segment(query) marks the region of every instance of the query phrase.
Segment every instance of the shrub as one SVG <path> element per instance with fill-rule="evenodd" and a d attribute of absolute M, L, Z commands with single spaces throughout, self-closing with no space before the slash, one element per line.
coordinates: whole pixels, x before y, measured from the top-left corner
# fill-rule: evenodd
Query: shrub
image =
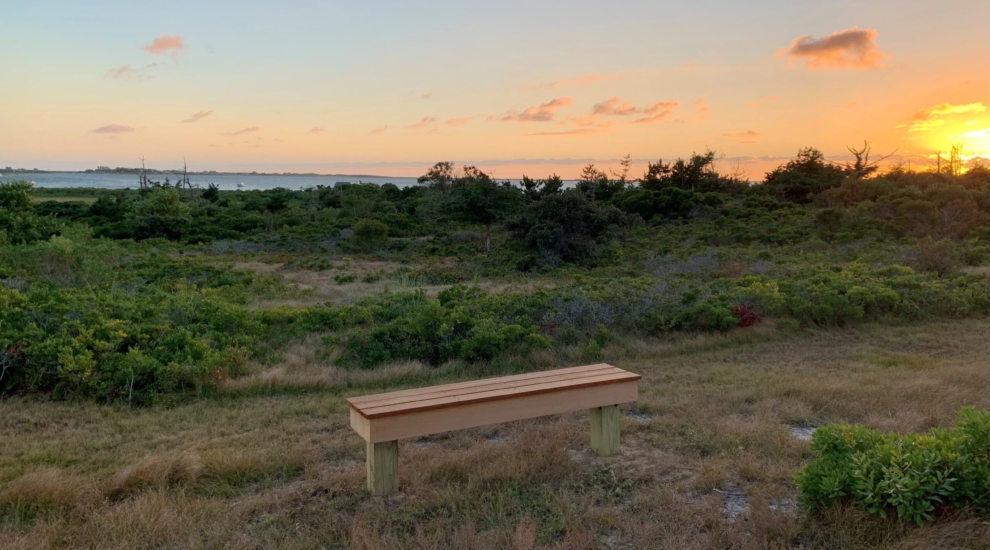
<path fill-rule="evenodd" d="M 845 176 L 845 171 L 841 167 L 828 163 L 821 151 L 808 147 L 800 150 L 795 159 L 780 167 L 766 174 L 763 188 L 782 200 L 803 203 L 810 202 L 814 196 L 827 190 L 840 185 Z"/>
<path fill-rule="evenodd" d="M 733 307 L 731 311 L 738 319 L 736 326 L 744 328 L 760 323 L 763 320 L 759 314 L 743 305 L 739 304 Z"/>
<path fill-rule="evenodd" d="M 549 195 L 538 201 L 530 203 L 521 216 L 506 225 L 509 231 L 532 255 L 530 263 L 521 267 L 528 268 L 532 264 L 556 266 L 562 263 L 572 263 L 582 265 L 594 265 L 600 257 L 603 245 L 607 244 L 624 217 L 621 211 L 611 206 L 604 206 L 589 201 L 579 192 L 572 190 L 559 194 Z"/>
<path fill-rule="evenodd" d="M 136 239 L 145 239 L 163 237 L 174 240 L 180 238 L 191 220 L 191 211 L 190 206 L 181 201 L 178 189 L 174 188 L 154 187 L 143 200 L 134 203 L 132 210 L 127 219 L 133 235 Z"/>
<path fill-rule="evenodd" d="M 949 239 L 934 240 L 930 235 L 918 241 L 912 251 L 914 261 L 921 270 L 936 272 L 940 278 L 953 270 L 958 263 L 955 242 Z"/>
<path fill-rule="evenodd" d="M 387 362 L 404 359 L 414 359 L 437 365 L 452 359 L 462 359 L 468 361 L 491 360 L 512 346 L 548 347 L 550 342 L 547 337 L 537 334 L 536 327 L 523 317 L 511 318 L 505 298 L 501 296 L 489 296 L 478 288 L 457 285 L 440 293 L 436 299 L 430 299 L 421 291 L 391 294 L 387 293 L 376 299 L 369 299 L 356 306 L 365 311 L 374 323 L 365 330 L 355 330 L 350 333 L 346 346 L 351 360 L 366 368 Z"/>
<path fill-rule="evenodd" d="M 945 429 L 933 429 L 927 434 L 886 434 L 859 426 L 833 425 L 820 428 L 814 434 L 811 447 L 816 456 L 796 477 L 799 491 L 799 504 L 812 511 L 818 511 L 838 504 L 853 503 L 878 516 L 893 515 L 900 519 L 921 524 L 951 511 L 969 508 L 982 515 L 990 515 L 990 412 L 967 407 L 959 411 L 957 426 Z"/>
<path fill-rule="evenodd" d="M 379 221 L 370 219 L 363 219 L 354 224 L 353 228 L 353 238 L 354 242 L 359 248 L 367 250 L 376 249 L 388 243 L 388 226 Z"/>

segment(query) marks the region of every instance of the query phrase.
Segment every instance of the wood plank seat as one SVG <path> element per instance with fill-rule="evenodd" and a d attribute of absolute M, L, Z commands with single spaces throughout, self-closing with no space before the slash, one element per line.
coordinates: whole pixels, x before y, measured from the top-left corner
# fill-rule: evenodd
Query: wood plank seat
<path fill-rule="evenodd" d="M 619 404 L 637 401 L 639 375 L 605 364 L 598 364 L 508 376 L 351 398 L 347 400 L 352 428 L 367 441 L 368 489 L 379 496 L 397 491 L 398 440 L 462 429 L 585 409 L 590 409 L 592 449 L 605 457 L 619 451 Z"/>

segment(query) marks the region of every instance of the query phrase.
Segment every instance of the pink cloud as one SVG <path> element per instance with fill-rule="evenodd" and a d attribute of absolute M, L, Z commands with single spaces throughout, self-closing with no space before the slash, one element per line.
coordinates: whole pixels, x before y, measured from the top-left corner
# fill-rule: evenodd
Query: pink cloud
<path fill-rule="evenodd" d="M 635 114 L 638 110 L 632 103 L 624 102 L 620 96 L 613 96 L 605 101 L 594 105 L 592 110 L 593 114 L 612 115 L 620 115 L 622 116 Z"/>
<path fill-rule="evenodd" d="M 90 131 L 91 133 L 106 134 L 115 134 L 128 133 L 136 130 L 132 127 L 124 125 L 113 124 L 109 124 Z"/>
<path fill-rule="evenodd" d="M 429 127 L 433 125 L 437 120 L 435 116 L 427 116 L 422 118 L 419 122 L 406 126 L 406 128 L 413 129 L 421 129 Z"/>
<path fill-rule="evenodd" d="M 179 35 L 172 36 L 168 35 L 163 35 L 154 39 L 151 43 L 144 46 L 144 50 L 149 53 L 154 54 L 170 53 L 173 55 L 183 50 L 185 46 L 183 37 Z"/>
<path fill-rule="evenodd" d="M 696 110 L 696 116 L 690 121 L 702 121 L 706 120 L 709 109 L 706 104 L 706 97 L 702 97 L 699 99 L 692 103 Z"/>
<path fill-rule="evenodd" d="M 752 130 L 748 130 L 740 132 L 732 133 L 726 133 L 721 135 L 724 137 L 732 138 L 740 140 L 739 143 L 756 143 L 761 134 L 759 132 Z"/>
<path fill-rule="evenodd" d="M 225 132 L 221 135 L 232 136 L 243 135 L 248 134 L 255 133 L 261 130 L 256 126 L 251 127 L 247 127 L 240 130 L 228 132 Z"/>
<path fill-rule="evenodd" d="M 195 113 L 191 115 L 186 119 L 182 120 L 183 123 L 194 123 L 199 121 L 212 115 L 213 111 L 202 111 Z"/>
<path fill-rule="evenodd" d="M 578 126 L 590 127 L 600 125 L 600 124 L 594 114 L 581 117 L 572 118 L 568 121 Z M 606 123 L 611 125 L 611 122 Z"/>
<path fill-rule="evenodd" d="M 661 121 L 668 117 L 680 106 L 680 102 L 676 101 L 661 101 L 663 102 L 658 102 L 643 110 L 642 112 L 649 116 L 637 119 L 635 122 L 640 123 L 651 123 Z"/>
<path fill-rule="evenodd" d="M 612 121 L 602 123 L 592 126 L 584 125 L 584 127 L 578 128 L 573 128 L 569 130 L 561 130 L 550 132 L 535 132 L 531 134 L 525 134 L 528 136 L 580 136 L 592 134 L 599 134 L 609 129 L 612 125 Z"/>
<path fill-rule="evenodd" d="M 387 125 L 372 129 L 369 133 L 372 134 L 380 134 L 385 132 L 385 131 L 390 127 Z"/>
<path fill-rule="evenodd" d="M 426 93 L 421 96 L 422 99 L 427 100 L 431 99 L 433 94 L 431 93 Z"/>
<path fill-rule="evenodd" d="M 552 100 L 542 105 L 529 107 L 521 113 L 513 114 L 508 114 L 500 118 L 501 121 L 536 121 L 541 122 L 552 121 L 556 110 L 560 108 L 568 106 L 572 104 L 574 100 L 569 97 L 560 97 Z"/>
<path fill-rule="evenodd" d="M 325 129 L 322 127 L 317 127 L 313 126 L 308 132 L 310 134 L 314 134 L 323 132 Z"/>
<path fill-rule="evenodd" d="M 128 80 L 143 81 L 152 78 L 148 70 L 158 65 L 156 62 L 142 67 L 136 68 L 129 65 L 125 65 L 109 69 L 105 75 L 105 77 L 117 80 Z"/>
<path fill-rule="evenodd" d="M 878 69 L 888 55 L 879 50 L 876 43 L 878 32 L 874 29 L 860 29 L 854 27 L 833 33 L 820 39 L 805 35 L 794 40 L 790 46 L 777 50 L 777 56 L 805 60 L 808 68 L 813 69 Z"/>
<path fill-rule="evenodd" d="M 469 116 L 471 117 L 453 118 L 447 119 L 445 122 L 446 125 L 452 126 L 456 126 L 465 124 L 474 118 L 477 118 L 474 116 Z"/>

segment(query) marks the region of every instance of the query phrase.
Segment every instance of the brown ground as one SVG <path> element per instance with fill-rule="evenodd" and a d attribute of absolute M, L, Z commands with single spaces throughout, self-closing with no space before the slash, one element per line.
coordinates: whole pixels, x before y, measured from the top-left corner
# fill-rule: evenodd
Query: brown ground
<path fill-rule="evenodd" d="M 0 548 L 541 548 L 990 548 L 990 525 L 966 517 L 919 529 L 867 518 L 854 510 L 838 510 L 824 518 L 807 518 L 795 507 L 792 475 L 810 456 L 807 442 L 796 437 L 825 422 L 854 422 L 885 430 L 906 431 L 953 424 L 953 414 L 962 405 L 988 406 L 990 321 L 971 320 L 795 334 L 776 330 L 771 322 L 723 336 L 703 336 L 657 341 L 618 341 L 605 350 L 605 361 L 644 375 L 639 406 L 624 407 L 622 455 L 602 459 L 588 452 L 588 417 L 579 413 L 518 422 L 401 442 L 399 497 L 371 498 L 364 490 L 363 441 L 348 429 L 345 396 L 472 377 L 470 368 L 454 364 L 434 370 L 412 362 L 372 372 L 352 372 L 329 366 L 333 358 L 314 337 L 298 346 L 279 367 L 262 369 L 225 387 L 224 395 L 170 408 L 135 409 L 14 399 L 0 403 Z M 516 358 L 517 362 L 543 369 L 591 362 L 577 348 Z"/>

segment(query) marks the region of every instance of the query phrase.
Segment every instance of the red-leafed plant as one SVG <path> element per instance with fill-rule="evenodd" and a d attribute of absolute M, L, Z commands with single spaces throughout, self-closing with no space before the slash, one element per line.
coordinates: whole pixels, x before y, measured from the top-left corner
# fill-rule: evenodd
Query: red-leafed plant
<path fill-rule="evenodd" d="M 737 303 L 732 309 L 732 313 L 738 318 L 737 327 L 748 327 L 761 322 L 762 318 L 758 313 L 747 307 Z"/>

